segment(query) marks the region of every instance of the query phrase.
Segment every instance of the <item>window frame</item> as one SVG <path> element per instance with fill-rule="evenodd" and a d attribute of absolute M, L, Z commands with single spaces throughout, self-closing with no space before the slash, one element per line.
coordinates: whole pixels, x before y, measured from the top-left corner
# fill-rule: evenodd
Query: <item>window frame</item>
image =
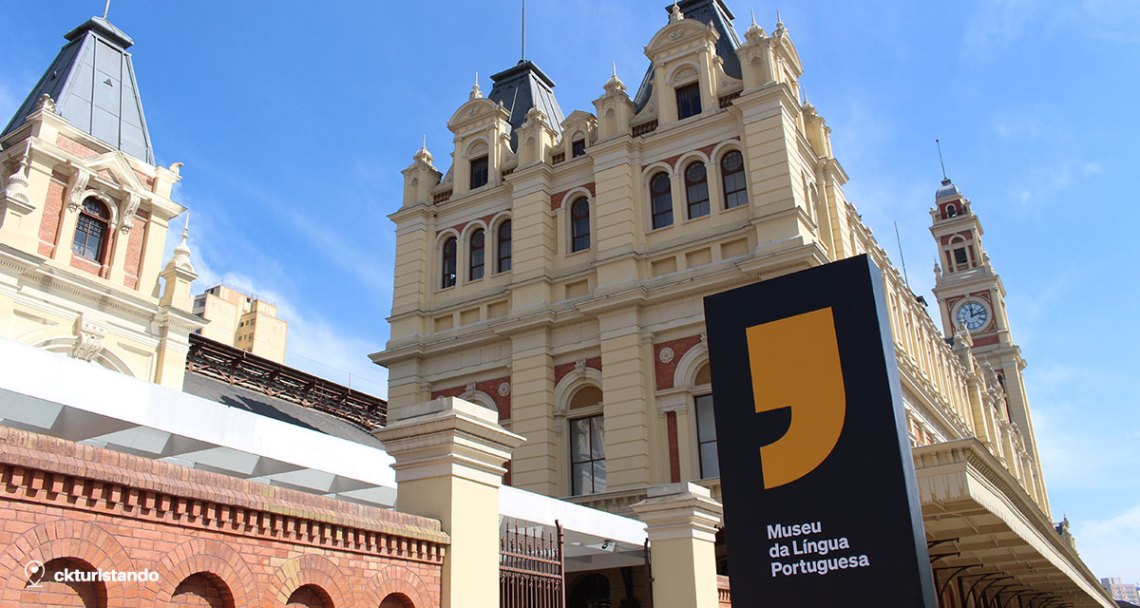
<path fill-rule="evenodd" d="M 685 187 L 686 214 L 688 221 L 709 216 L 712 210 L 707 166 L 703 161 L 698 159 L 687 164 L 684 168 L 682 175 Z M 698 180 L 690 179 L 690 171 L 698 166 L 702 167 L 702 175 Z M 694 190 L 696 187 L 699 197 L 699 190 L 703 186 L 703 199 L 694 200 Z M 703 213 L 694 215 L 694 208 L 703 209 Z"/>
<path fill-rule="evenodd" d="M 571 203 L 568 214 L 570 234 L 569 253 L 576 253 L 589 250 L 592 246 L 590 203 L 585 195 L 576 197 Z M 584 228 L 584 233 L 578 230 Z M 584 213 L 579 213 L 580 209 Z"/>
<path fill-rule="evenodd" d="M 469 160 L 469 189 L 474 190 L 488 184 L 490 175 L 489 155 L 485 154 Z"/>
<path fill-rule="evenodd" d="M 586 140 L 582 138 L 580 139 L 575 139 L 571 141 L 571 158 L 576 158 L 586 155 Z"/>
<path fill-rule="evenodd" d="M 571 496 L 585 496 L 605 492 L 608 484 L 604 437 L 604 413 L 598 412 L 591 414 L 573 417 L 567 417 L 568 455 L 567 461 L 569 477 L 569 488 Z M 575 460 L 575 446 L 577 435 L 577 423 L 583 421 L 587 423 L 586 437 L 588 442 L 588 454 L 584 460 Z M 590 479 L 590 489 L 586 491 L 578 486 L 576 471 L 577 465 L 587 465 Z M 595 449 L 594 440 L 596 436 L 601 436 L 600 457 L 595 457 Z M 599 489 L 597 478 L 597 466 L 600 462 L 603 478 Z"/>
<path fill-rule="evenodd" d="M 648 187 L 650 198 L 650 224 L 651 230 L 658 230 L 672 226 L 674 222 L 672 192 L 672 179 L 666 171 L 658 171 L 649 176 Z M 658 190 L 654 184 L 660 178 L 665 178 L 660 183 L 664 184 L 664 189 Z"/>
<path fill-rule="evenodd" d="M 496 239 L 496 273 L 509 272 L 512 268 L 513 241 L 512 230 L 512 220 L 509 218 L 503 220 L 497 225 L 495 233 Z"/>
<path fill-rule="evenodd" d="M 473 230 L 468 238 L 468 281 L 475 281 L 480 280 L 484 277 L 486 269 L 486 232 L 482 227 Z"/>
<path fill-rule="evenodd" d="M 448 289 L 456 286 L 458 277 L 457 274 L 458 252 L 458 237 L 453 234 L 445 237 L 440 246 L 441 257 L 440 276 L 440 289 Z"/>
<path fill-rule="evenodd" d="M 684 120 L 691 117 L 700 115 L 702 112 L 702 101 L 699 81 L 675 87 L 674 89 L 677 109 L 677 117 L 678 121 Z"/>
<path fill-rule="evenodd" d="M 732 148 L 722 154 L 718 163 L 721 176 L 722 193 L 725 210 L 735 209 L 747 206 L 749 202 L 747 188 L 747 181 L 744 160 L 742 152 Z M 727 168 L 726 164 L 730 156 L 735 154 L 740 160 L 740 165 L 738 169 L 731 171 Z M 740 175 L 739 188 L 730 188 L 729 179 Z M 734 204 L 730 204 L 736 200 L 741 201 Z M 739 198 L 733 198 L 737 195 L 743 195 Z"/>
<path fill-rule="evenodd" d="M 111 227 L 112 212 L 109 205 L 95 196 L 87 196 L 82 202 L 72 241 L 71 252 L 75 255 L 100 265 L 104 265 L 112 234 Z M 86 255 L 92 238 L 96 239 L 94 256 Z M 97 206 L 100 212 L 92 211 L 88 206 Z M 85 236 L 81 245 L 78 238 L 81 234 Z M 94 233 L 93 229 L 97 229 L 98 234 Z"/>
<path fill-rule="evenodd" d="M 703 392 L 699 394 L 694 394 L 692 398 L 695 417 L 695 426 L 696 452 L 698 464 L 698 473 L 701 479 L 708 479 L 719 478 L 719 459 L 714 460 L 715 474 L 707 474 L 703 448 L 707 445 L 712 444 L 714 459 L 718 457 L 718 440 L 716 435 L 715 418 L 711 426 L 712 439 L 702 439 L 701 410 L 703 406 L 714 409 L 714 395 L 710 392 Z"/>

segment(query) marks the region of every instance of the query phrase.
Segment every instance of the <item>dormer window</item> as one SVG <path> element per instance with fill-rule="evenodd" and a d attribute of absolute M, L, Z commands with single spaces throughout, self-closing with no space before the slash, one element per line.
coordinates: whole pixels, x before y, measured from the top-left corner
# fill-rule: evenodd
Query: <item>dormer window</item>
<path fill-rule="evenodd" d="M 699 87 L 699 83 L 694 83 L 676 88 L 676 97 L 678 113 L 678 120 L 682 120 L 689 117 L 697 115 L 701 113 L 701 100 Z"/>
<path fill-rule="evenodd" d="M 487 184 L 489 179 L 489 158 L 485 155 L 480 157 L 475 158 L 470 161 L 470 189 L 475 189 Z"/>
<path fill-rule="evenodd" d="M 72 249 L 74 254 L 98 263 L 102 264 L 106 248 L 106 243 L 109 233 L 110 213 L 106 205 L 94 198 L 88 198 L 83 201 L 82 209 L 77 222 Z"/>
<path fill-rule="evenodd" d="M 585 155 L 586 143 L 584 139 L 577 139 L 572 142 L 572 158 L 576 158 Z"/>

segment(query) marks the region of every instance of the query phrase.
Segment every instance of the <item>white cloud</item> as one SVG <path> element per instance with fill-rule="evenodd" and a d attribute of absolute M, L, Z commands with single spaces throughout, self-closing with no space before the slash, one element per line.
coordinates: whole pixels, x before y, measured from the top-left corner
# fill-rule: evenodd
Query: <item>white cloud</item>
<path fill-rule="evenodd" d="M 1140 504 L 1136 504 L 1105 519 L 1085 522 L 1074 522 L 1073 530 L 1081 556 L 1098 577 L 1121 577 L 1124 581 L 1140 582 L 1140 534 Z"/>

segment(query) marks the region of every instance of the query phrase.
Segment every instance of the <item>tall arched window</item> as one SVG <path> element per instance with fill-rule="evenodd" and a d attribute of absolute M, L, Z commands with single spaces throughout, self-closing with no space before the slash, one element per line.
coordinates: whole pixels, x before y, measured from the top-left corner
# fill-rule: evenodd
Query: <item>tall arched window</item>
<path fill-rule="evenodd" d="M 508 219 L 500 223 L 497 232 L 497 272 L 503 272 L 511 270 L 512 264 L 512 245 L 511 220 Z"/>
<path fill-rule="evenodd" d="M 668 175 L 664 172 L 659 172 L 650 179 L 652 228 L 656 229 L 672 225 L 673 219 L 671 184 Z"/>
<path fill-rule="evenodd" d="M 485 265 L 485 231 L 482 229 L 477 229 L 472 234 L 470 238 L 469 251 L 469 276 L 468 280 L 478 280 L 483 278 Z"/>
<path fill-rule="evenodd" d="M 450 237 L 445 240 L 442 249 L 441 280 L 441 288 L 453 287 L 456 283 L 457 255 L 457 241 L 456 237 Z"/>
<path fill-rule="evenodd" d="M 692 219 L 708 215 L 710 211 L 709 191 L 707 179 L 707 171 L 705 165 L 698 161 L 690 164 L 685 170 L 684 174 L 686 189 L 686 196 L 688 211 L 688 218 Z"/>
<path fill-rule="evenodd" d="M 721 160 L 722 181 L 725 198 L 725 208 L 729 209 L 745 205 L 748 201 L 747 199 L 746 182 L 742 154 L 738 151 L 733 150 L 725 154 Z"/>
<path fill-rule="evenodd" d="M 76 227 L 72 249 L 75 254 L 99 263 L 103 262 L 109 233 L 110 213 L 106 205 L 94 198 L 86 198 L 83 203 Z"/>
<path fill-rule="evenodd" d="M 583 251 L 590 248 L 591 244 L 590 235 L 590 230 L 589 203 L 585 197 L 579 197 L 572 203 L 570 211 L 571 227 L 571 252 Z"/>

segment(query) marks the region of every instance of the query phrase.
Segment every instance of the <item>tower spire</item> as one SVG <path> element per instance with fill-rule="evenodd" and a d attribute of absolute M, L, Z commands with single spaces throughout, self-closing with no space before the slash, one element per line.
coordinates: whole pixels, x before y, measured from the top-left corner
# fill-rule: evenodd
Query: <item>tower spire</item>
<path fill-rule="evenodd" d="M 526 59 L 525 45 L 526 41 L 526 9 L 525 11 L 526 1 L 522 0 L 521 19 L 521 55 L 520 60 L 525 61 Z"/>
<path fill-rule="evenodd" d="M 940 140 L 936 138 L 936 144 L 938 152 L 940 164 L 942 170 L 943 176 L 943 184 L 949 183 L 949 177 L 948 179 L 944 163 L 943 156 L 940 144 Z"/>
<path fill-rule="evenodd" d="M 105 21 L 108 17 L 110 4 L 112 0 L 106 0 L 105 7 L 102 17 Z"/>

